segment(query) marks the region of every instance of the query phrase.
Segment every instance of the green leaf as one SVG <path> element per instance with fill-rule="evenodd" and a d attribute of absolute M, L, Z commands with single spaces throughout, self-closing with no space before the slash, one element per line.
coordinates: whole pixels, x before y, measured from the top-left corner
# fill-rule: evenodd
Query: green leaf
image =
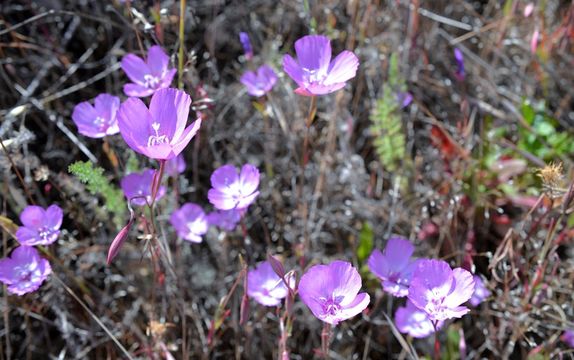
<path fill-rule="evenodd" d="M 357 256 L 359 263 L 363 263 L 371 253 L 373 248 L 374 238 L 374 233 L 372 228 L 369 223 L 365 222 L 362 226 L 359 236 L 359 244 L 357 250 Z"/>

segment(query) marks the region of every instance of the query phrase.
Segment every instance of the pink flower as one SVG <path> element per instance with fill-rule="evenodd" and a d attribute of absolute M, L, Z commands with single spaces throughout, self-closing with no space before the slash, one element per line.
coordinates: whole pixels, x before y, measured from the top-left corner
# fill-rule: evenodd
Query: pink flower
<path fill-rule="evenodd" d="M 344 87 L 347 81 L 355 77 L 359 62 L 358 58 L 351 51 L 343 51 L 331 62 L 331 47 L 329 37 L 318 35 L 309 35 L 300 39 L 295 42 L 295 48 L 298 62 L 289 55 L 285 55 L 283 59 L 283 67 L 285 72 L 298 84 L 299 88 L 294 91 L 298 94 L 306 96 L 322 95 L 331 93 Z"/>
<path fill-rule="evenodd" d="M 72 114 L 72 118 L 78 128 L 80 134 L 93 138 L 100 138 L 109 135 L 113 135 L 119 133 L 119 128 L 117 122 L 116 115 L 120 105 L 120 98 L 105 93 L 96 96 L 93 107 L 88 101 L 82 102 L 76 105 Z"/>
<path fill-rule="evenodd" d="M 491 293 L 485 285 L 483 281 L 480 276 L 474 274 L 473 278 L 475 282 L 475 289 L 472 296 L 469 301 L 472 306 L 476 307 L 492 294 Z"/>
<path fill-rule="evenodd" d="M 248 271 L 247 286 L 247 292 L 248 296 L 254 299 L 259 303 L 265 306 L 276 306 L 280 304 L 282 299 L 286 297 L 289 291 L 285 283 L 274 271 L 268 260 L 259 264 L 256 269 Z M 295 282 L 292 276 L 285 280 L 291 285 Z"/>
<path fill-rule="evenodd" d="M 177 232 L 177 235 L 188 241 L 198 243 L 202 242 L 202 237 L 208 230 L 208 223 L 207 218 L 203 210 L 199 205 L 191 203 L 186 203 L 180 208 L 173 212 L 170 218 L 170 222 Z"/>
<path fill-rule="evenodd" d="M 42 245 L 50 245 L 56 241 L 60 233 L 60 229 L 63 218 L 63 211 L 58 205 L 51 205 L 45 211 L 41 206 L 29 205 L 24 209 L 20 215 L 20 219 L 23 225 L 16 231 L 16 237 L 21 245 L 31 246 Z"/>
<path fill-rule="evenodd" d="M 197 132 L 201 124 L 200 118 L 186 128 L 191 99 L 185 92 L 174 89 L 161 89 L 154 93 L 150 103 L 149 110 L 141 100 L 136 98 L 130 98 L 122 104 L 118 113 L 118 121 L 121 135 L 129 146 L 135 151 L 153 159 L 164 160 L 172 159 L 182 152 Z"/>
<path fill-rule="evenodd" d="M 232 165 L 225 165 L 215 170 L 211 176 L 211 183 L 212 187 L 208 192 L 208 199 L 218 210 L 244 209 L 248 207 L 255 199 L 259 194 L 258 188 L 260 179 L 260 174 L 258 170 L 255 166 L 246 163 L 242 168 L 239 174 L 237 168 Z"/>
<path fill-rule="evenodd" d="M 370 301 L 370 296 L 366 293 L 358 293 L 362 285 L 361 277 L 358 272 L 350 263 L 342 261 L 335 261 L 328 265 L 316 265 L 311 267 L 301 278 L 298 288 L 299 294 L 302 300 L 319 320 L 335 325 L 360 313 L 367 307 Z"/>
<path fill-rule="evenodd" d="M 426 312 L 418 308 L 409 300 L 407 300 L 406 306 L 398 308 L 395 314 L 395 324 L 398 330 L 402 333 L 406 333 L 415 338 L 424 338 L 435 332 L 434 327 Z M 437 325 L 437 330 L 445 323 L 441 320 Z"/>
<path fill-rule="evenodd" d="M 242 216 L 242 210 L 233 209 L 229 210 L 219 210 L 212 212 L 207 215 L 207 220 L 210 225 L 219 227 L 227 231 L 231 231 L 235 229 Z"/>
<path fill-rule="evenodd" d="M 127 199 L 134 205 L 142 206 L 152 202 L 152 184 L 155 172 L 153 169 L 145 169 L 139 173 L 132 173 L 122 178 L 120 185 Z M 163 197 L 166 190 L 164 186 L 160 186 L 156 195 L 156 201 Z"/>
<path fill-rule="evenodd" d="M 176 177 L 184 172 L 186 168 L 186 163 L 184 158 L 182 154 L 179 154 L 179 155 L 167 161 L 165 165 L 165 169 L 164 170 L 167 175 L 172 177 Z"/>
<path fill-rule="evenodd" d="M 257 72 L 249 71 L 244 73 L 240 80 L 243 85 L 245 85 L 249 94 L 256 97 L 260 97 L 264 95 L 272 89 L 278 79 L 276 74 L 270 66 L 266 65 L 262 65 L 262 66 L 258 68 Z"/>
<path fill-rule="evenodd" d="M 151 95 L 156 91 L 160 89 L 169 87 L 176 72 L 176 69 L 168 69 L 169 58 L 160 46 L 152 46 L 148 52 L 147 63 L 141 58 L 133 54 L 128 54 L 122 58 L 121 67 L 132 82 L 124 85 L 124 92 L 127 96 L 140 97 L 145 97 Z"/>
<path fill-rule="evenodd" d="M 472 274 L 466 270 L 460 268 L 452 269 L 445 261 L 424 259 L 419 261 L 419 264 L 414 272 L 408 292 L 408 298 L 417 307 L 426 312 L 432 321 L 439 321 L 451 318 L 459 318 L 471 311 L 466 307 L 460 305 L 469 300 L 474 292 L 475 284 Z"/>
<path fill-rule="evenodd" d="M 0 281 L 7 285 L 8 292 L 18 295 L 23 295 L 27 293 L 32 292 L 38 289 L 51 272 L 50 264 L 47 260 L 40 257 L 37 250 L 32 247 L 26 246 L 20 246 L 13 251 L 10 257 L 4 258 L 0 260 Z"/>
<path fill-rule="evenodd" d="M 378 250 L 374 250 L 368 260 L 368 264 L 370 271 L 382 281 L 381 284 L 384 290 L 394 296 L 401 297 L 407 296 L 410 282 L 413 272 L 417 266 L 417 262 L 410 259 L 414 251 L 414 246 L 406 239 L 399 237 L 391 237 L 388 241 L 383 254 Z"/>

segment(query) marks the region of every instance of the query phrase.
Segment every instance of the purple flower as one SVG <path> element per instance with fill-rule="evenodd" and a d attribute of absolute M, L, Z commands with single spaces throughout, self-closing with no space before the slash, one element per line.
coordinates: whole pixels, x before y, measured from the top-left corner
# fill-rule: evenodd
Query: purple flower
<path fill-rule="evenodd" d="M 371 272 L 377 276 L 382 282 L 381 284 L 384 290 L 394 296 L 401 297 L 407 296 L 410 282 L 413 273 L 416 268 L 418 261 L 411 261 L 410 258 L 414 251 L 414 247 L 409 240 L 400 237 L 393 237 L 388 240 L 384 253 L 378 250 L 374 250 L 368 260 L 368 265 Z"/>
<path fill-rule="evenodd" d="M 60 229 L 63 218 L 63 211 L 58 205 L 52 205 L 44 210 L 41 206 L 29 205 L 24 209 L 20 215 L 20 219 L 23 225 L 16 231 L 16 238 L 21 245 L 31 246 L 42 245 L 50 245 L 56 241 L 60 233 Z"/>
<path fill-rule="evenodd" d="M 203 210 L 199 205 L 192 203 L 186 203 L 180 208 L 174 211 L 169 219 L 172 225 L 176 230 L 178 235 L 184 239 L 192 242 L 199 243 L 202 241 L 202 237 L 208 230 L 208 223 L 207 218 Z"/>
<path fill-rule="evenodd" d="M 342 261 L 335 261 L 328 265 L 316 265 L 310 268 L 301 278 L 298 288 L 299 293 L 302 300 L 317 318 L 330 324 L 335 325 L 360 313 L 367 307 L 370 301 L 370 296 L 366 293 L 359 293 L 362 283 L 361 278 L 358 272 L 350 263 Z"/>
<path fill-rule="evenodd" d="M 563 341 L 568 344 L 571 348 L 574 348 L 574 329 L 570 329 L 565 331 L 561 337 L 562 341 Z"/>
<path fill-rule="evenodd" d="M 200 118 L 186 128 L 191 99 L 185 92 L 175 89 L 160 89 L 152 97 L 149 108 L 138 98 L 130 98 L 122 104 L 118 113 L 118 121 L 121 134 L 125 141 L 133 150 L 153 159 L 164 160 L 172 159 L 182 152 L 199 129 L 201 122 Z"/>
<path fill-rule="evenodd" d="M 402 109 L 408 106 L 412 101 L 413 97 L 411 93 L 407 91 L 403 92 L 401 92 L 397 93 L 397 101 L 400 106 L 400 109 Z"/>
<path fill-rule="evenodd" d="M 0 259 L 0 281 L 7 285 L 8 292 L 18 295 L 22 295 L 37 290 L 51 272 L 51 268 L 49 262 L 39 256 L 38 252 L 35 248 L 27 246 L 20 246 L 13 251 L 10 257 Z"/>
<path fill-rule="evenodd" d="M 255 269 L 248 272 L 247 283 L 247 292 L 248 296 L 254 299 L 259 303 L 265 306 L 276 306 L 280 304 L 282 299 L 286 297 L 289 291 L 283 280 L 275 273 L 271 265 L 268 261 L 266 261 L 259 264 Z M 290 286 L 294 283 L 294 278 L 291 276 L 287 276 L 286 279 Z"/>
<path fill-rule="evenodd" d="M 227 231 L 231 231 L 235 229 L 242 216 L 242 210 L 233 209 L 229 210 L 217 210 L 208 214 L 207 217 L 208 222 L 210 225 L 219 227 Z"/>
<path fill-rule="evenodd" d="M 245 55 L 248 61 L 249 60 L 253 58 L 253 50 L 250 41 L 249 35 L 245 32 L 240 32 L 239 35 L 240 41 L 242 45 Z"/>
<path fill-rule="evenodd" d="M 471 273 L 461 268 L 452 269 L 445 261 L 424 259 L 419 261 L 419 264 L 414 272 L 408 292 L 408 297 L 416 307 L 426 312 L 431 320 L 436 321 L 445 320 L 451 318 L 459 318 L 466 314 L 470 309 L 460 305 L 469 300 L 474 292 L 475 283 Z"/>
<path fill-rule="evenodd" d="M 116 115 L 120 105 L 120 98 L 105 93 L 99 95 L 95 98 L 93 107 L 88 101 L 82 102 L 76 105 L 72 114 L 72 118 L 78 128 L 80 134 L 93 138 L 100 138 L 109 135 L 113 135 L 119 133 L 119 128 L 117 122 Z"/>
<path fill-rule="evenodd" d="M 179 155 L 167 161 L 165 165 L 165 169 L 164 170 L 167 175 L 172 177 L 176 177 L 184 172 L 186 168 L 186 163 L 184 158 L 182 154 L 179 154 Z"/>
<path fill-rule="evenodd" d="M 148 52 L 147 62 L 135 55 L 130 53 L 123 57 L 121 63 L 121 67 L 132 82 L 124 85 L 124 92 L 127 96 L 144 97 L 151 95 L 156 91 L 160 89 L 169 87 L 176 72 L 176 69 L 168 69 L 169 58 L 160 46 L 152 46 Z"/>
<path fill-rule="evenodd" d="M 246 87 L 249 94 L 256 97 L 259 97 L 264 95 L 271 90 L 274 85 L 278 79 L 276 74 L 270 66 L 266 65 L 262 65 L 262 66 L 258 68 L 257 72 L 249 71 L 243 74 L 240 80 Z"/>
<path fill-rule="evenodd" d="M 465 76 L 464 56 L 461 50 L 457 48 L 454 48 L 454 55 L 457 65 L 457 69 L 454 75 L 458 78 L 457 79 L 461 81 L 464 80 Z"/>
<path fill-rule="evenodd" d="M 239 175 L 237 168 L 232 165 L 225 165 L 215 170 L 211 176 L 211 183 L 212 187 L 208 192 L 208 199 L 216 208 L 220 210 L 243 209 L 247 208 L 255 199 L 260 194 L 257 190 L 259 183 L 260 174 L 257 168 L 250 164 L 244 164 Z"/>
<path fill-rule="evenodd" d="M 298 62 L 289 55 L 285 55 L 283 59 L 283 67 L 285 72 L 298 84 L 299 88 L 294 91 L 298 94 L 306 96 L 322 95 L 331 93 L 344 87 L 347 81 L 355 77 L 359 62 L 358 58 L 350 51 L 343 51 L 331 62 L 331 47 L 329 37 L 318 35 L 307 35 L 295 42 L 295 48 Z"/>
<path fill-rule="evenodd" d="M 132 173 L 122 178 L 120 185 L 126 197 L 132 204 L 140 206 L 146 205 L 147 203 L 151 203 L 152 191 L 152 184 L 155 172 L 153 169 L 145 169 L 139 173 Z M 156 195 L 156 200 L 158 200 L 164 195 L 166 190 L 164 186 L 160 186 Z"/>
<path fill-rule="evenodd" d="M 403 333 L 406 333 L 415 338 L 424 338 L 435 332 L 433 325 L 426 312 L 418 308 L 409 300 L 407 300 L 406 306 L 398 308 L 395 314 L 395 324 L 398 330 Z M 444 322 L 440 321 L 437 325 L 437 329 L 441 327 Z"/>
<path fill-rule="evenodd" d="M 487 298 L 491 295 L 491 293 L 486 287 L 483 281 L 480 276 L 474 274 L 473 278 L 475 283 L 475 289 L 473 294 L 469 301 L 472 306 L 475 307 L 477 306 Z"/>

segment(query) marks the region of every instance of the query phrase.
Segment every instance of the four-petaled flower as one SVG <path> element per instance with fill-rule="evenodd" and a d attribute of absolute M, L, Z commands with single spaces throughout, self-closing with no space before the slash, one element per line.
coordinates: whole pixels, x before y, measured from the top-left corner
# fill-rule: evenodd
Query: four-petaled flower
<path fill-rule="evenodd" d="M 240 80 L 243 85 L 245 85 L 249 94 L 256 97 L 260 97 L 264 95 L 272 89 L 276 82 L 278 78 L 274 70 L 270 66 L 266 65 L 263 65 L 257 69 L 257 72 L 252 71 L 248 71 L 244 73 Z"/>
<path fill-rule="evenodd" d="M 160 46 L 152 46 L 148 52 L 147 62 L 135 55 L 130 53 L 123 57 L 121 63 L 121 67 L 132 82 L 124 85 L 124 92 L 127 96 L 140 97 L 145 97 L 151 95 L 156 91 L 160 89 L 169 87 L 177 70 L 175 69 L 168 69 L 169 58 Z"/>
<path fill-rule="evenodd" d="M 118 133 L 119 129 L 116 116 L 120 105 L 120 98 L 105 93 L 99 95 L 95 98 L 93 107 L 88 101 L 82 102 L 76 105 L 72 114 L 72 118 L 78 128 L 80 134 L 93 138 L 100 138 L 109 135 L 113 135 Z"/>
<path fill-rule="evenodd" d="M 299 88 L 294 91 L 298 94 L 306 96 L 322 95 L 330 93 L 340 89 L 344 87 L 347 81 L 355 77 L 359 62 L 358 58 L 351 51 L 343 51 L 331 62 L 331 47 L 329 37 L 318 35 L 309 35 L 300 39 L 295 42 L 295 48 L 298 62 L 289 55 L 285 55 L 283 59 L 283 67 L 285 72 L 298 84 Z"/>
<path fill-rule="evenodd" d="M 229 210 L 217 210 L 208 214 L 207 216 L 208 222 L 210 225 L 219 227 L 227 231 L 232 231 L 236 227 L 242 216 L 242 210 L 233 209 Z"/>
<path fill-rule="evenodd" d="M 202 237 L 208 230 L 208 223 L 207 218 L 203 210 L 199 205 L 192 203 L 186 203 L 180 208 L 174 211 L 169 219 L 172 225 L 176 230 L 178 235 L 184 239 L 192 242 L 199 243 L 202 241 Z"/>
<path fill-rule="evenodd" d="M 469 300 L 474 292 L 475 282 L 471 273 L 461 268 L 452 269 L 445 261 L 439 260 L 422 259 L 413 274 L 410 286 L 408 292 L 408 297 L 416 307 L 426 312 L 432 321 L 439 321 L 451 318 L 459 318 L 471 311 L 466 307 L 460 305 Z"/>
<path fill-rule="evenodd" d="M 135 151 L 153 159 L 164 160 L 172 159 L 182 152 L 199 129 L 201 122 L 200 118 L 186 128 L 191 99 L 185 92 L 174 89 L 161 89 L 154 93 L 150 103 L 149 110 L 139 98 L 130 98 L 122 104 L 118 113 L 118 121 L 121 135 L 129 146 Z"/>
<path fill-rule="evenodd" d="M 426 312 L 418 308 L 409 300 L 407 300 L 406 306 L 397 309 L 394 320 L 397 328 L 401 333 L 406 333 L 415 338 L 424 338 L 435 332 L 434 327 Z M 442 320 L 437 323 L 437 329 L 441 328 L 444 323 Z"/>
<path fill-rule="evenodd" d="M 152 199 L 152 186 L 155 170 L 151 169 L 144 169 L 142 172 L 129 174 L 122 178 L 120 185 L 126 197 L 132 204 L 140 206 L 146 205 L 147 203 L 151 203 Z M 166 190 L 164 186 L 160 186 L 156 195 L 156 200 L 158 200 L 164 195 Z"/>
<path fill-rule="evenodd" d="M 371 272 L 379 278 L 383 282 L 381 284 L 384 290 L 394 296 L 401 297 L 407 296 L 412 274 L 417 265 L 417 261 L 412 261 L 410 258 L 414 251 L 414 246 L 406 239 L 399 237 L 393 237 L 388 240 L 384 253 L 378 250 L 373 251 L 368 260 L 368 265 Z"/>
<path fill-rule="evenodd" d="M 335 325 L 360 313 L 367 307 L 370 301 L 370 296 L 366 293 L 358 293 L 362 285 L 361 277 L 358 272 L 350 263 L 342 261 L 335 261 L 327 265 L 316 265 L 310 268 L 301 278 L 298 288 L 299 295 L 303 301 L 317 318 L 332 325 Z"/>
<path fill-rule="evenodd" d="M 481 277 L 477 275 L 474 275 L 473 278 L 475 282 L 475 289 L 472 296 L 469 301 L 472 306 L 475 307 L 477 306 L 487 298 L 491 295 L 491 293 L 485 285 Z"/>
<path fill-rule="evenodd" d="M 45 209 L 39 206 L 29 205 L 24 209 L 20 215 L 20 219 L 23 225 L 16 231 L 16 238 L 21 245 L 31 246 L 42 245 L 50 245 L 56 241 L 60 233 L 60 229 L 63 218 L 63 211 L 58 205 L 52 205 Z"/>
<path fill-rule="evenodd" d="M 257 168 L 250 164 L 244 164 L 239 175 L 237 168 L 232 165 L 225 165 L 215 170 L 211 176 L 211 183 L 212 187 L 208 192 L 208 199 L 216 208 L 220 210 L 243 209 L 247 208 L 255 199 L 259 193 L 257 190 L 260 179 L 260 174 Z"/>
<path fill-rule="evenodd" d="M 268 260 L 259 264 L 255 269 L 248 272 L 247 283 L 247 292 L 248 296 L 254 299 L 259 303 L 265 306 L 276 306 L 280 304 L 282 299 L 288 295 L 289 290 L 284 282 L 274 271 Z M 287 275 L 285 279 L 290 286 L 294 285 L 294 277 Z"/>
<path fill-rule="evenodd" d="M 11 256 L 0 260 L 0 281 L 7 285 L 8 292 L 18 295 L 23 295 L 38 289 L 51 272 L 51 268 L 49 262 L 39 256 L 38 252 L 35 248 L 28 246 L 20 246 L 12 252 Z"/>

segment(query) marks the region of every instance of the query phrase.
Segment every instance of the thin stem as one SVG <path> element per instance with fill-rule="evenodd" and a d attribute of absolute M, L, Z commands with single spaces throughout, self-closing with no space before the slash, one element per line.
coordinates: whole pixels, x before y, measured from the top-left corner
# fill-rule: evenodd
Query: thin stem
<path fill-rule="evenodd" d="M 323 358 L 323 359 L 327 360 L 330 359 L 329 352 L 329 347 L 331 336 L 331 328 L 332 330 L 331 324 L 327 323 L 325 323 L 322 331 L 321 338 L 321 350 Z"/>
<path fill-rule="evenodd" d="M 184 42 L 185 16 L 186 0 L 180 0 L 180 8 L 179 31 L 179 40 L 178 63 L 178 88 L 183 90 L 183 82 L 184 48 Z"/>
<path fill-rule="evenodd" d="M 433 326 L 435 335 L 434 340 L 434 358 L 435 360 L 439 360 L 440 358 L 440 343 L 438 337 L 438 331 L 437 327 L 438 321 L 431 321 L 431 322 Z"/>

